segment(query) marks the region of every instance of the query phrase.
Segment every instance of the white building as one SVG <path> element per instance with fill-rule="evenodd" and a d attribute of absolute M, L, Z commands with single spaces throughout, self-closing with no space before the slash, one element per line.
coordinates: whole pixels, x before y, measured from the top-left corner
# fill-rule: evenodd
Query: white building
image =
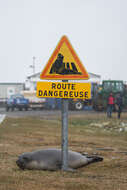
<path fill-rule="evenodd" d="M 29 76 L 28 76 L 25 82 L 25 85 L 26 89 L 31 91 L 36 90 L 36 84 L 38 81 L 42 81 L 40 78 L 40 72 Z M 83 82 L 98 83 L 98 85 L 101 81 L 101 76 L 93 73 L 88 72 L 90 79 L 88 80 L 78 80 L 78 82 Z M 77 80 L 71 80 L 71 82 L 77 82 Z"/>
<path fill-rule="evenodd" d="M 5 100 L 11 96 L 11 95 L 16 94 L 20 94 L 22 90 L 23 91 L 25 88 L 25 84 L 23 83 L 0 83 L 0 102 L 2 102 L 7 101 Z"/>

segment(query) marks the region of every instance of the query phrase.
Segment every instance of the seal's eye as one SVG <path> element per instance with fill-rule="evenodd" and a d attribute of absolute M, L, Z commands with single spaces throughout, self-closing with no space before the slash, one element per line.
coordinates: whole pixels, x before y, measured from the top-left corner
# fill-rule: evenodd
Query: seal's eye
<path fill-rule="evenodd" d="M 23 160 L 28 161 L 29 161 L 31 160 L 27 157 L 25 156 L 24 155 Z"/>

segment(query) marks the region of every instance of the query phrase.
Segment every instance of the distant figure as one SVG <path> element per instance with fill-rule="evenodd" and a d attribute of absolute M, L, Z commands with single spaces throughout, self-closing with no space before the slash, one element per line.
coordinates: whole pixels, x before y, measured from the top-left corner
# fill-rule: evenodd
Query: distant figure
<path fill-rule="evenodd" d="M 111 92 L 108 98 L 107 107 L 107 117 L 111 118 L 112 117 L 112 113 L 114 106 L 115 100 Z"/>
<path fill-rule="evenodd" d="M 118 115 L 117 114 L 118 119 L 120 119 L 121 113 L 122 112 L 123 100 L 121 94 L 119 93 L 116 98 L 117 111 Z"/>

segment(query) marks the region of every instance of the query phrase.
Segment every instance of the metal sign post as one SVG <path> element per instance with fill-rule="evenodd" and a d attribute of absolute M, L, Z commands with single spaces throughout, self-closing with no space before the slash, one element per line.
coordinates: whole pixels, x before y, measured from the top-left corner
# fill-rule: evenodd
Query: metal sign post
<path fill-rule="evenodd" d="M 62 98 L 62 107 L 61 111 L 62 117 L 62 129 L 61 133 L 62 131 L 62 136 L 61 149 L 62 153 L 61 151 L 62 161 L 62 170 L 67 171 L 68 169 L 68 99 L 66 99 Z M 62 81 L 65 82 L 69 82 L 67 81 Z"/>
<path fill-rule="evenodd" d="M 62 148 L 61 146 L 62 152 L 62 170 L 67 170 L 68 168 L 68 99 L 62 99 L 62 144 L 61 142 Z"/>

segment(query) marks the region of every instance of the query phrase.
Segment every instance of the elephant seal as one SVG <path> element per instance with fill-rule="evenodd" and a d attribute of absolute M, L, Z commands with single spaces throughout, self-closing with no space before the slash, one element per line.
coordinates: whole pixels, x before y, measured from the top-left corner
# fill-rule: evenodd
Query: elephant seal
<path fill-rule="evenodd" d="M 16 162 L 16 163 L 20 169 L 21 168 L 22 170 L 26 169 L 33 170 L 55 170 L 61 169 L 62 164 L 61 157 L 61 149 L 42 149 L 44 150 L 40 150 L 32 152 L 25 153 L 21 154 Z M 72 151 L 68 151 L 68 167 L 71 169 L 76 169 L 87 165 L 92 163 L 102 161 L 103 159 L 102 157 L 94 156 L 86 156 L 81 154 L 77 152 Z"/>

